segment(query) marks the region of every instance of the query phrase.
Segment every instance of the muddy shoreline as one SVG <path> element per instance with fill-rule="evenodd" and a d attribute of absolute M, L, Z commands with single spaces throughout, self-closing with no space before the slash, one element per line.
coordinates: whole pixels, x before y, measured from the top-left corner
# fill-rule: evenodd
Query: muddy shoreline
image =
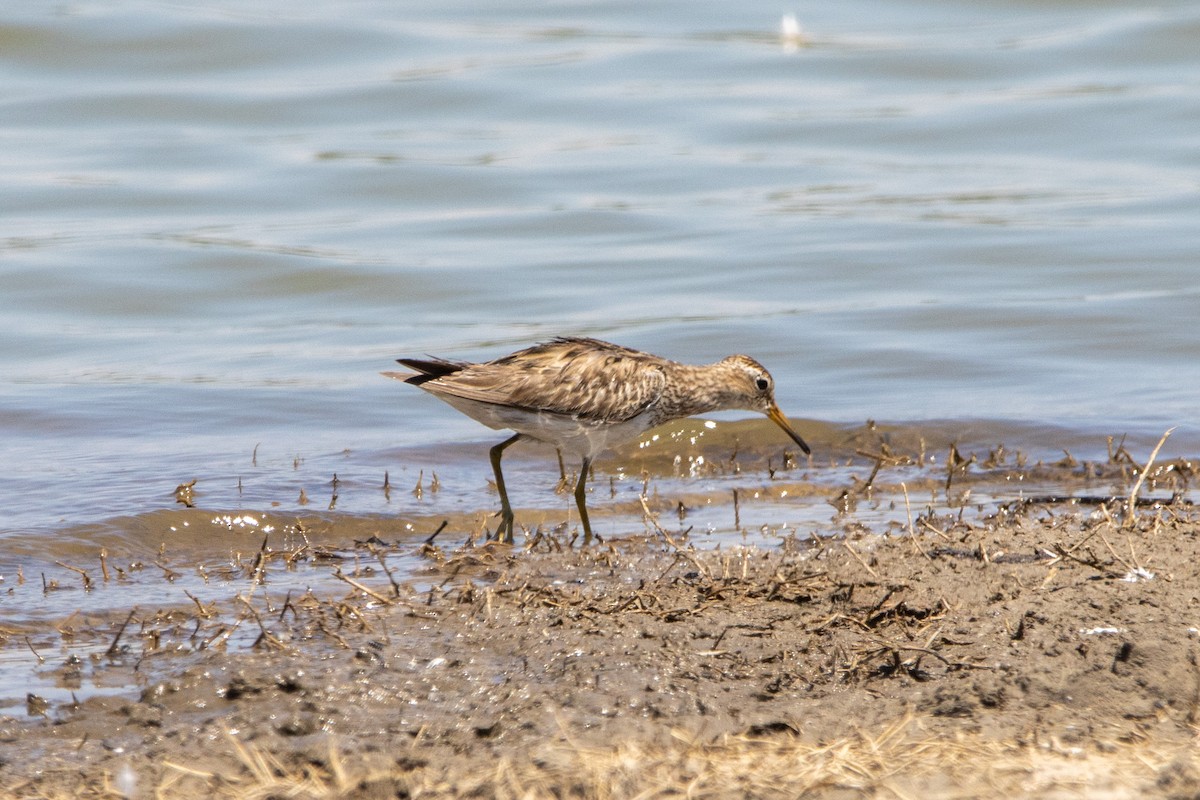
<path fill-rule="evenodd" d="M 91 693 L 70 702 L 46 702 L 31 692 L 25 714 L 0 718 L 0 789 L 13 797 L 269 796 L 486 797 L 757 796 L 1193 796 L 1200 781 L 1193 743 L 1199 705 L 1200 516 L 1186 499 L 1185 461 L 1157 465 L 1141 485 L 1136 463 L 1038 465 L 1037 483 L 1062 492 L 966 509 L 963 492 L 997 493 L 1013 472 L 987 469 L 978 457 L 926 475 L 921 491 L 950 499 L 904 509 L 916 482 L 899 492 L 883 480 L 899 460 L 881 449 L 843 493 L 824 498 L 843 513 L 836 533 L 707 549 L 672 517 L 673 498 L 647 499 L 641 531 L 582 549 L 569 529 L 543 531 L 512 547 L 438 539 L 410 554 L 422 560 L 417 579 L 397 579 L 388 562 L 401 548 L 385 541 L 359 541 L 351 551 L 315 541 L 245 555 L 242 583 L 223 596 L 180 607 L 78 617 L 58 623 L 61 650 L 40 652 L 61 686 L 138 686 L 138 692 Z M 329 571 L 339 590 L 286 591 L 268 578 L 293 558 Z M 854 519 L 855 503 L 890 503 L 898 520 L 873 528 Z M 5 630 L 5 648 L 20 646 L 18 631 Z M 94 647 L 82 658 L 71 650 L 91 637 Z M 319 541 L 339 540 L 336 518 Z M 1089 496 L 1080 485 L 1122 488 Z"/>

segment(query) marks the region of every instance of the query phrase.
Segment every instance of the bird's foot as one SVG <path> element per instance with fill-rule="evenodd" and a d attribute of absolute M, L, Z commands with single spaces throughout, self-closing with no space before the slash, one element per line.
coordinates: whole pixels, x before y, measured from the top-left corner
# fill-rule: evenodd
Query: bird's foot
<path fill-rule="evenodd" d="M 501 520 L 496 530 L 494 540 L 498 542 L 511 544 L 513 541 L 513 532 L 514 518 L 513 514 L 501 512 Z"/>

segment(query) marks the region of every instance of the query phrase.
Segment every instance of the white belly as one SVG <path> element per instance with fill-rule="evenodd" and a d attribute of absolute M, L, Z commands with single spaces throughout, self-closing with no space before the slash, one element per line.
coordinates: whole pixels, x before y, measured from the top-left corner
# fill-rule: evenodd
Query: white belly
<path fill-rule="evenodd" d="M 643 414 L 625 422 L 609 423 L 581 420 L 571 416 L 548 412 L 530 411 L 437 393 L 437 397 L 468 416 L 491 428 L 499 430 L 509 429 L 528 437 L 556 446 L 566 454 L 592 458 L 600 453 L 636 438 L 651 427 L 650 414 Z"/>

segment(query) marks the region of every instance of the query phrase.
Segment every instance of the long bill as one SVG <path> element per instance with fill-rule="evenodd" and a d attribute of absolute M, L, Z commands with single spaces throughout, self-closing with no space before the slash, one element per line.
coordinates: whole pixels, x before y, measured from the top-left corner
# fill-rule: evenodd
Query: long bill
<path fill-rule="evenodd" d="M 807 455 L 811 454 L 811 450 L 807 443 L 795 432 L 790 423 L 786 417 L 776 404 L 772 404 L 767 412 L 767 416 L 788 434 L 788 435 L 801 449 Z"/>

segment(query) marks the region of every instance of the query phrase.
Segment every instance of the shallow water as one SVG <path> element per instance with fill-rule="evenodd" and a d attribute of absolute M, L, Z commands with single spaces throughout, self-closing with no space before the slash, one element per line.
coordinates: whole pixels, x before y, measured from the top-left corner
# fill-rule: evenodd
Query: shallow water
<path fill-rule="evenodd" d="M 376 515 L 404 520 L 491 509 L 485 450 L 497 437 L 425 395 L 378 376 L 398 356 L 427 353 L 484 359 L 559 333 L 590 334 L 697 363 L 747 351 L 773 369 L 782 405 L 828 460 L 846 431 L 868 419 L 914 424 L 932 438 L 1099 457 L 1108 435 L 1129 434 L 1141 457 L 1174 425 L 1163 457 L 1196 452 L 1200 303 L 1200 164 L 1196 163 L 1200 10 L 1192 3 L 986 3 L 955 7 L 912 0 L 818 6 L 654 4 L 548 8 L 518 3 L 403 8 L 377 1 L 298 10 L 291 4 L 82 3 L 11 6 L 0 13 L 0 394 L 0 552 L 7 567 L 77 551 L 81 531 L 122 526 L 136 547 L 157 547 L 144 521 L 175 506 L 174 487 L 194 479 L 201 510 Z M 510 483 L 518 506 L 568 509 L 545 453 L 512 453 Z M 410 490 L 436 472 L 441 484 L 434 509 Z M 804 39 L 781 37 L 781 13 L 796 14 Z"/>

